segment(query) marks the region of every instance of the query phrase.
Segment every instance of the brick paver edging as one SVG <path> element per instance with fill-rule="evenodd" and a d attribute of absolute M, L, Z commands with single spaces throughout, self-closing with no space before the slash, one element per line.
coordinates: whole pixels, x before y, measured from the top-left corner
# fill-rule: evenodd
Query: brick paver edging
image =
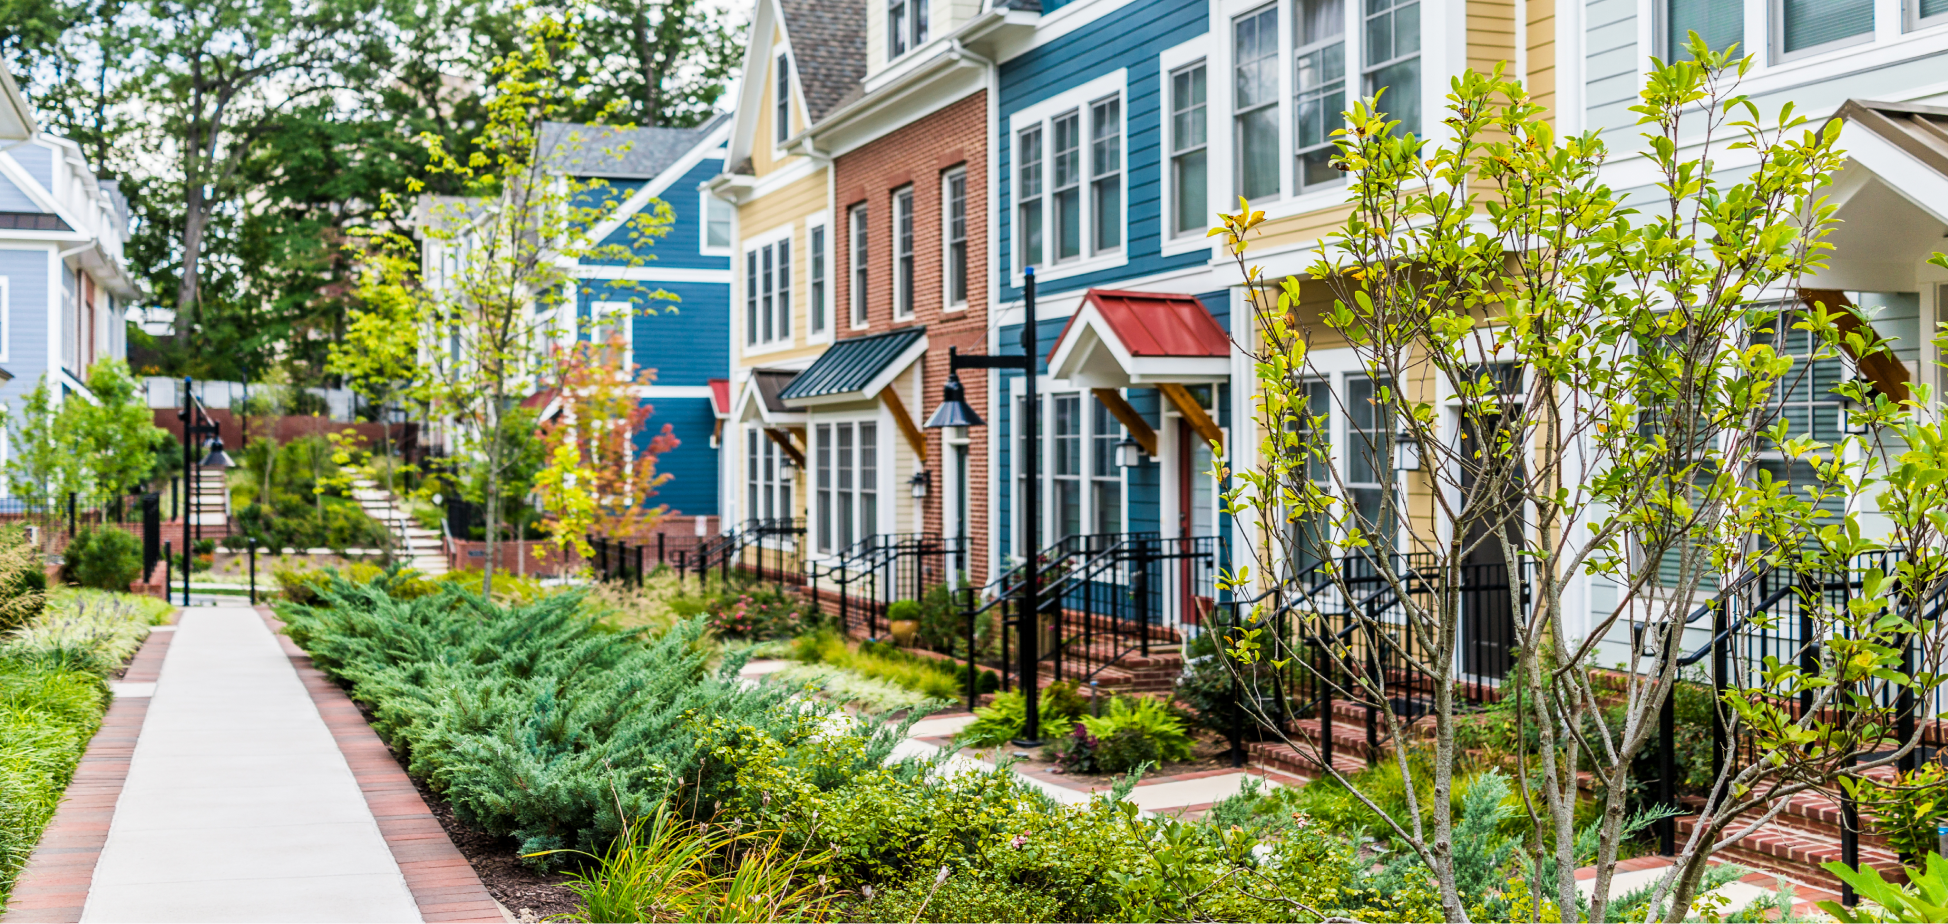
<path fill-rule="evenodd" d="M 378 737 L 346 693 L 313 665 L 309 657 L 282 631 L 283 625 L 265 605 L 256 608 L 276 635 L 351 769 L 382 834 L 400 868 L 425 922 L 504 922 L 504 915 L 469 863 L 451 841 L 387 746 Z"/>
<path fill-rule="evenodd" d="M 79 921 L 130 765 L 130 760 L 145 719 L 150 697 L 117 697 L 111 704 L 76 769 L 55 814 L 17 880 L 3 920 L 7 924 Z M 129 683 L 156 682 L 174 631 L 152 631 L 131 662 L 121 681 Z"/>

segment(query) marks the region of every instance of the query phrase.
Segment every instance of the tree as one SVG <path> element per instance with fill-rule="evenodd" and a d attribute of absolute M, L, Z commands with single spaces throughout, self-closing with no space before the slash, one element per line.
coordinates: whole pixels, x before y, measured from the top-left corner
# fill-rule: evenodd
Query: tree
<path fill-rule="evenodd" d="M 45 514 L 59 509 L 71 493 L 91 498 L 126 492 L 146 479 L 156 466 L 156 448 L 169 440 L 169 433 L 154 425 L 152 414 L 123 361 L 109 358 L 90 368 L 87 393 L 70 395 L 57 403 L 44 374 L 15 410 L 0 405 L 0 423 L 7 431 L 9 451 L 4 467 L 10 493 L 23 500 L 29 511 Z"/>
<path fill-rule="evenodd" d="M 621 113 L 642 125 L 685 127 L 708 120 L 742 57 L 741 29 L 732 25 L 722 7 L 708 0 L 595 0 L 585 10 L 585 43 L 593 53 L 578 63 L 583 75 L 597 87 L 591 102 L 599 106 L 618 100 L 626 104 Z"/>
<path fill-rule="evenodd" d="M 436 260 L 446 265 L 429 289 L 429 394 L 435 412 L 454 426 L 456 439 L 483 486 L 487 546 L 483 593 L 491 587 L 512 439 L 507 427 L 520 398 L 549 380 L 552 345 L 574 339 L 584 327 L 573 293 L 573 266 L 587 258 L 634 266 L 646 261 L 637 248 L 666 233 L 673 219 L 667 206 L 636 213 L 621 227 L 621 239 L 594 240 L 589 231 L 616 211 L 623 197 L 606 181 L 558 175 L 552 165 L 569 161 L 589 139 L 578 130 L 552 131 L 544 126 L 587 104 L 587 87 L 565 80 L 560 62 L 583 53 L 574 12 L 530 11 L 521 47 L 499 58 L 484 124 L 464 157 L 451 152 L 444 138 L 428 132 L 421 135 L 431 158 L 430 172 L 463 180 L 467 196 L 422 199 L 420 225 Z M 653 311 L 650 301 L 670 296 L 653 291 L 637 299 L 637 311 Z M 596 113 L 598 125 L 617 107 L 613 104 Z"/>
<path fill-rule="evenodd" d="M 1801 299 L 1800 282 L 1823 264 L 1833 209 L 1818 194 L 1843 161 L 1836 123 L 1811 131 L 1789 106 L 1770 123 L 1734 87 L 1752 61 L 1713 51 L 1693 35 L 1690 60 L 1655 67 L 1636 109 L 1661 191 L 1634 210 L 1600 181 L 1607 148 L 1594 133 L 1559 139 L 1519 83 L 1470 71 L 1453 82 L 1442 144 L 1399 134 L 1373 98 L 1354 105 L 1338 144 L 1352 210 L 1303 280 L 1267 280 L 1244 257 L 1262 215 L 1245 204 L 1220 227 L 1251 292 L 1257 457 L 1246 470 L 1214 469 L 1251 544 L 1221 585 L 1257 601 L 1225 637 L 1247 705 L 1271 733 L 1285 735 L 1261 663 L 1295 685 L 1371 705 L 1381 714 L 1409 804 L 1395 815 L 1330 767 L 1431 871 L 1449 920 L 1465 920 L 1472 900 L 1459 886 L 1452 811 L 1462 692 L 1487 680 L 1465 664 L 1477 621 L 1505 612 L 1512 653 L 1500 694 L 1540 739 L 1517 747 L 1515 775 L 1530 826 L 1519 875 L 1569 915 L 1580 901 L 1569 869 L 1597 865 L 1589 921 L 1625 912 L 1682 921 L 1713 853 L 1738 842 L 1802 791 L 1832 791 L 1911 755 L 1925 727 L 1912 710 L 1941 680 L 1944 632 L 1922 617 L 1948 586 L 1941 530 L 1948 522 L 1948 425 L 1931 420 L 1925 388 L 1901 402 L 1857 380 L 1835 388 L 1860 432 L 1820 441 L 1784 400 L 1813 388 L 1810 368 L 1886 350 L 1845 308 Z M 1727 676 L 1714 707 L 1727 739 L 1693 831 L 1647 909 L 1614 909 L 1611 891 L 1620 844 L 1647 816 L 1629 810 L 1634 764 L 1653 739 L 1701 613 L 1712 645 L 1766 630 L 1795 641 Z M 1327 412 L 1357 399 L 1314 389 L 1323 349 L 1346 349 L 1375 384 L 1352 445 L 1335 454 Z M 1353 489 L 1389 469 L 1408 440 L 1420 455 L 1411 499 Z M 1572 581 L 1592 572 L 1616 586 L 1616 605 L 1588 619 L 1567 598 Z M 1463 593 L 1467 573 L 1488 559 L 1508 572 L 1506 601 Z M 1602 812 L 1593 828 L 1575 824 L 1580 776 L 1593 778 Z M 1627 653 L 1620 671 L 1598 660 L 1606 642 Z M 1750 167 L 1723 167 L 1724 151 L 1740 151 Z M 1301 752 L 1318 754 L 1311 738 L 1285 736 Z M 1418 787 L 1431 778 L 1431 804 L 1418 805 Z M 1839 574 L 1846 602 L 1826 591 Z M 1760 602 L 1756 587 L 1785 588 Z"/>
<path fill-rule="evenodd" d="M 653 437 L 646 430 L 654 408 L 637 395 L 654 382 L 655 370 L 643 368 L 632 377 L 624 370 L 627 342 L 617 333 L 605 344 L 577 342 L 559 363 L 558 412 L 542 428 L 542 441 L 547 447 L 548 464 L 536 481 L 544 509 L 552 515 L 546 523 L 553 543 L 565 552 L 571 545 L 585 556 L 590 553 L 585 537 L 598 534 L 614 540 L 643 542 L 667 511 L 667 505 L 650 506 L 657 489 L 673 476 L 656 471 L 657 456 L 680 445 L 668 423 Z"/>
<path fill-rule="evenodd" d="M 45 514 L 56 509 L 70 492 L 79 493 L 85 489 L 86 473 L 81 458 L 68 443 L 69 432 L 64 426 L 63 412 L 68 405 L 56 403 L 44 375 L 16 406 L 0 406 L 0 422 L 4 422 L 8 437 L 8 451 L 4 466 L 10 495 L 21 499 L 29 511 Z"/>

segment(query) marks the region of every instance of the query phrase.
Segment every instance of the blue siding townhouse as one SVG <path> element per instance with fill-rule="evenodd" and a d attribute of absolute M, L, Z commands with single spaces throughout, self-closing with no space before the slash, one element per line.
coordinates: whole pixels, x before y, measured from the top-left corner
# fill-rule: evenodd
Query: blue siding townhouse
<path fill-rule="evenodd" d="M 657 502 L 668 505 L 677 522 L 666 522 L 666 531 L 688 533 L 687 518 L 712 518 L 698 528 L 715 530 L 720 514 L 718 456 L 729 366 L 729 302 L 732 223 L 729 204 L 704 194 L 699 184 L 723 172 L 730 118 L 725 114 L 696 129 L 644 128 L 626 130 L 576 125 L 582 144 L 564 171 L 585 178 L 602 178 L 613 188 L 602 193 L 622 203 L 595 232 L 605 243 L 631 246 L 645 262 L 585 259 L 575 270 L 580 337 L 609 330 L 604 317 L 626 316 L 623 328 L 635 367 L 655 369 L 655 380 L 642 395 L 655 407 L 642 441 L 669 423 L 681 446 L 659 457 L 658 470 L 674 477 L 658 491 Z M 628 223 L 631 217 L 656 208 L 666 202 L 675 219 L 666 236 L 640 242 Z M 653 297 L 658 291 L 674 295 L 674 301 Z"/>
<path fill-rule="evenodd" d="M 1221 200 L 1210 189 L 1205 106 L 1212 12 L 1209 0 L 1045 0 L 1036 30 L 1000 55 L 996 169 L 997 263 L 990 351 L 1020 354 L 1025 268 L 1035 268 L 1042 400 L 1040 459 L 1044 519 L 1026 534 L 1021 515 L 1020 419 L 1026 392 L 1020 373 L 993 374 L 990 430 L 997 567 L 1019 561 L 1027 547 L 1046 548 L 1070 535 L 1156 533 L 1163 537 L 1215 537 L 1223 525 L 1209 478 L 1210 442 L 1224 443 L 1230 400 L 1230 281 L 1204 235 Z M 1205 561 L 1196 574 L 1169 568 L 1175 586 L 1162 593 L 1162 619 L 1173 627 L 1195 622 L 1196 597 L 1210 597 Z M 1126 439 L 1141 450 L 1118 452 Z"/>
<path fill-rule="evenodd" d="M 127 202 L 112 181 L 97 180 L 74 142 L 42 133 L 12 77 L 0 69 L 0 371 L 0 401 L 12 407 L 44 377 L 58 400 L 89 398 L 85 383 L 91 368 L 102 359 L 126 357 L 126 314 L 140 293 L 127 268 L 123 251 L 129 228 Z M 0 434 L 0 460 L 10 450 Z"/>

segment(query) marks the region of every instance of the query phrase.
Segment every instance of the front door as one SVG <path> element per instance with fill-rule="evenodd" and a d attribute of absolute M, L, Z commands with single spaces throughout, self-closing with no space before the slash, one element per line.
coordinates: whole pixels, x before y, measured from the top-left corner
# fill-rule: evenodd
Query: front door
<path fill-rule="evenodd" d="M 1198 556 L 1212 541 L 1202 538 L 1215 536 L 1215 490 L 1208 473 L 1212 464 L 1211 446 L 1187 422 L 1180 419 L 1178 427 L 1179 441 L 1177 456 L 1178 500 L 1178 534 L 1182 539 L 1177 550 L 1178 616 L 1186 624 L 1197 624 L 1212 605 L 1214 591 L 1205 585 L 1209 569 Z M 1198 390 L 1191 393 L 1202 398 Z"/>
<path fill-rule="evenodd" d="M 1515 485 L 1502 485 L 1491 493 L 1489 485 L 1477 486 L 1474 468 L 1464 462 L 1461 477 L 1467 521 L 1464 555 L 1459 567 L 1462 590 L 1462 673 L 1480 680 L 1501 680 L 1511 667 L 1515 648 L 1514 609 L 1510 597 L 1511 575 L 1504 544 L 1495 532 L 1518 540 L 1523 527 L 1520 516 L 1521 498 Z M 1464 423 L 1464 457 L 1475 458 L 1474 453 L 1505 453 L 1516 450 L 1499 446 L 1498 437 L 1503 421 L 1499 415 L 1484 418 L 1477 424 Z"/>

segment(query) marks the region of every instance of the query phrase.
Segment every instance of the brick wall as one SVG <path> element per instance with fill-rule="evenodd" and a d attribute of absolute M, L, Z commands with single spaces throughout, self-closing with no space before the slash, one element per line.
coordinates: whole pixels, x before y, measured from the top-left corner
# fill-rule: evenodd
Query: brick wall
<path fill-rule="evenodd" d="M 841 337 L 859 336 L 912 325 L 926 325 L 930 352 L 922 359 L 923 403 L 909 410 L 922 425 L 940 402 L 940 389 L 947 379 L 949 346 L 968 354 L 985 354 L 988 317 L 988 148 L 985 92 L 977 92 L 834 159 L 835 326 Z M 945 248 L 943 195 L 945 175 L 957 168 L 966 170 L 967 299 L 964 307 L 948 311 L 944 305 Z M 914 312 L 912 318 L 894 320 L 892 194 L 910 183 L 914 194 Z M 987 542 L 987 458 L 985 434 L 974 430 L 969 445 L 968 476 L 970 561 L 975 582 L 986 581 Z M 852 327 L 851 207 L 864 202 L 868 212 L 868 325 L 863 329 Z M 934 485 L 923 505 L 923 529 L 940 532 L 947 492 L 941 430 L 926 430 L 926 464 Z M 987 414 L 986 372 L 975 371 L 962 375 L 968 403 Z"/>

